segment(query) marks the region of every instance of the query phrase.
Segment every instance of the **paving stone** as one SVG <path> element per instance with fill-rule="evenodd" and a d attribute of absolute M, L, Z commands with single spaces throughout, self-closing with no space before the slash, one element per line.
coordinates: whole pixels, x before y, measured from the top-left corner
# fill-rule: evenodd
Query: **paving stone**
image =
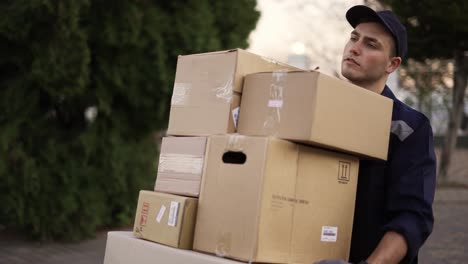
<path fill-rule="evenodd" d="M 468 189 L 456 188 L 441 188 L 436 191 L 434 207 L 435 223 L 433 232 L 421 250 L 419 255 L 420 259 L 419 263 L 426 264 L 441 264 L 448 263 L 452 264 L 463 263 L 468 263 L 468 226 L 467 222 L 468 216 Z M 32 263 L 41 264 L 102 264 L 105 251 L 106 233 L 104 232 L 97 234 L 96 238 L 78 243 L 42 243 L 30 241 L 16 234 L 12 234 L 4 231 L 0 231 L 0 264 L 28 264 Z"/>

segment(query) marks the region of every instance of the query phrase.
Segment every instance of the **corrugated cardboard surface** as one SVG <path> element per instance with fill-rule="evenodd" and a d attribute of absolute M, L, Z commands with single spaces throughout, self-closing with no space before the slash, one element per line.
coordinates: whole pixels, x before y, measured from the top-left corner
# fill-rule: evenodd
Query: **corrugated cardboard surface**
<path fill-rule="evenodd" d="M 286 139 L 343 151 L 353 154 L 385 160 L 387 159 L 393 101 L 387 98 L 333 77 L 317 72 L 291 72 L 282 74 L 274 73 L 261 73 L 248 75 L 245 79 L 242 102 L 239 118 L 238 133 L 248 135 L 267 136 L 271 135 Z"/>
<path fill-rule="evenodd" d="M 324 258 L 338 258 L 347 259 L 349 250 L 357 177 L 358 159 L 351 156 L 317 149 L 274 138 L 241 136 L 237 135 L 210 136 L 206 153 L 206 165 L 202 183 L 194 242 L 194 250 L 212 253 L 244 261 L 279 263 L 309 263 Z M 339 229 L 336 242 L 322 242 L 317 230 L 329 225 Z M 247 156 L 244 164 L 231 164 L 223 161 L 224 154 L 233 152 L 241 152 Z M 347 169 L 343 177 L 339 180 L 341 160 Z M 309 248 L 317 248 L 316 252 Z"/>
<path fill-rule="evenodd" d="M 108 232 L 104 262 L 104 264 L 179 264 L 183 263 L 198 264 L 229 264 L 242 263 L 235 261 L 221 258 L 188 250 L 178 249 L 166 246 L 134 237 L 131 232 L 117 232 Z"/>
<path fill-rule="evenodd" d="M 297 177 L 293 227 L 290 263 L 311 263 L 316 260 L 335 258 L 347 260 L 349 256 L 353 220 L 354 216 L 355 200 L 359 162 L 358 158 L 352 156 L 305 146 L 300 146 Z M 335 236 L 322 239 L 323 227 L 336 228 Z"/>
<path fill-rule="evenodd" d="M 198 197 L 200 190 L 200 184 L 204 166 L 204 160 L 207 137 L 164 137 L 162 140 L 157 177 L 155 184 L 155 191 L 183 195 L 187 196 Z"/>
<path fill-rule="evenodd" d="M 197 209 L 197 199 L 186 197 L 162 193 L 147 191 L 140 191 L 134 227 L 134 236 L 178 248 L 191 249 L 193 241 L 193 235 Z M 177 204 L 177 208 L 172 206 Z"/>
<path fill-rule="evenodd" d="M 236 130 L 232 113 L 239 105 L 244 75 L 257 72 L 285 69 L 295 69 L 294 67 L 279 63 L 245 51 L 240 49 L 192 55 L 179 56 L 178 61 L 171 106 L 168 130 L 168 135 L 193 136 L 204 136 L 214 134 L 234 133 Z"/>
<path fill-rule="evenodd" d="M 194 243 L 194 248 L 198 250 L 223 255 L 237 259 L 247 261 L 251 260 L 267 262 L 274 259 L 286 261 L 289 253 L 289 241 L 291 226 L 290 220 L 292 211 L 291 207 L 279 205 L 270 212 L 273 219 L 265 218 L 261 216 L 264 210 L 261 205 L 263 197 L 270 196 L 276 191 L 278 195 L 291 196 L 294 190 L 294 182 L 283 175 L 288 174 L 295 174 L 295 165 L 297 158 L 297 146 L 293 143 L 258 137 L 246 137 L 234 135 L 230 136 L 210 136 L 207 154 L 207 161 L 202 188 L 202 193 L 200 199 L 200 208 Z M 222 156 L 228 151 L 246 153 L 246 164 L 232 164 L 222 162 Z M 259 222 L 264 224 L 259 228 Z M 274 177 L 277 181 L 269 180 Z M 266 169 L 271 174 L 266 174 Z M 271 167 L 266 167 L 268 163 Z"/>

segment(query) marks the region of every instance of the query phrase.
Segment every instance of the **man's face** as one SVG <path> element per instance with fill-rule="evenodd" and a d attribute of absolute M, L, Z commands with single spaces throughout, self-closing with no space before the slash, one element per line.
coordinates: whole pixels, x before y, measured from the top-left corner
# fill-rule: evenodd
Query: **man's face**
<path fill-rule="evenodd" d="M 381 24 L 374 22 L 365 22 L 358 25 L 351 34 L 350 38 L 344 49 L 343 58 L 341 68 L 343 76 L 352 82 L 358 85 L 373 83 L 383 78 L 394 70 L 390 67 L 391 63 L 391 54 L 393 54 L 394 46 L 392 37 Z"/>

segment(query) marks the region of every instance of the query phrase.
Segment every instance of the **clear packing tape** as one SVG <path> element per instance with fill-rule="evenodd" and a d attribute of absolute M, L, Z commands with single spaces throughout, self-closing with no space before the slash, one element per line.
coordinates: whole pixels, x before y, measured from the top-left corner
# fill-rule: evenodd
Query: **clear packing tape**
<path fill-rule="evenodd" d="M 232 73 L 230 78 L 228 78 L 226 82 L 222 85 L 214 88 L 213 91 L 214 93 L 216 98 L 220 101 L 228 103 L 231 103 L 233 99 L 233 92 L 234 94 L 233 88 L 234 83 L 233 79 L 234 73 Z"/>
<path fill-rule="evenodd" d="M 218 237 L 217 243 L 215 251 L 215 255 L 218 257 L 224 258 L 226 257 L 230 257 L 232 236 L 230 232 L 222 232 Z M 252 251 L 251 255 L 247 263 L 251 264 L 255 262 L 253 262 L 254 256 L 254 251 Z"/>
<path fill-rule="evenodd" d="M 226 148 L 227 151 L 242 152 L 244 149 L 244 141 L 245 136 L 238 134 L 231 134 L 230 133 L 229 138 Z"/>
<path fill-rule="evenodd" d="M 230 232 L 221 232 L 218 237 L 217 240 L 215 252 L 216 256 L 221 257 L 229 257 L 229 256 L 231 249 L 231 240 L 232 240 Z"/>
<path fill-rule="evenodd" d="M 188 101 L 192 87 L 191 83 L 174 83 L 173 93 L 172 96 L 171 101 L 171 105 L 176 106 L 187 105 Z"/>
<path fill-rule="evenodd" d="M 194 174 L 201 175 L 203 168 L 203 163 L 204 157 L 200 155 L 178 154 L 167 153 L 165 154 L 161 154 L 159 160 L 158 172 L 172 172 L 181 173 Z"/>
<path fill-rule="evenodd" d="M 176 106 L 181 106 L 188 105 L 193 98 L 207 95 L 218 102 L 230 104 L 233 100 L 233 94 L 238 92 L 234 92 L 234 69 L 230 70 L 228 75 L 224 74 L 219 74 L 208 72 L 201 72 L 198 76 L 204 76 L 197 80 L 192 83 L 188 82 L 174 82 L 173 92 L 171 100 L 171 105 Z"/>
<path fill-rule="evenodd" d="M 278 132 L 278 127 L 281 120 L 281 112 L 283 105 L 283 91 L 286 86 L 286 78 L 287 70 L 280 70 L 272 72 L 272 81 L 270 85 L 269 94 L 267 115 L 263 124 L 263 129 L 264 133 L 268 135 L 277 136 Z"/>
<path fill-rule="evenodd" d="M 231 245 L 232 237 L 231 232 L 220 232 L 217 239 L 216 247 L 215 251 L 215 255 L 222 258 L 231 257 Z M 255 251 L 253 248 L 249 258 L 246 262 L 250 264 L 254 263 L 254 259 Z"/>

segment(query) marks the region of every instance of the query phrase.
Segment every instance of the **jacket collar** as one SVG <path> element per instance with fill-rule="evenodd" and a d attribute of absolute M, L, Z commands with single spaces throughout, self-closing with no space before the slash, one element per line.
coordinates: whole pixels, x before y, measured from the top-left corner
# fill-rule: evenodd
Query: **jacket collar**
<path fill-rule="evenodd" d="M 397 100 L 396 96 L 394 94 L 391 90 L 387 85 L 385 85 L 384 89 L 381 94 L 382 95 L 395 101 L 396 100 Z"/>

